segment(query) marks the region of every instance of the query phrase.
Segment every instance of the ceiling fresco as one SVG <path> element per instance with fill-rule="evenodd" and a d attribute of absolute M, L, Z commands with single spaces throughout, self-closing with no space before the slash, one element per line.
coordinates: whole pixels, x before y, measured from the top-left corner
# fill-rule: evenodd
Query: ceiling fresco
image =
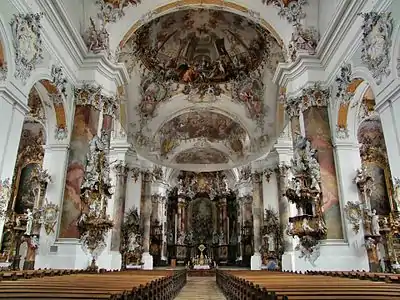
<path fill-rule="evenodd" d="M 207 141 L 212 143 L 217 142 L 223 143 L 229 147 L 234 152 L 243 157 L 244 147 L 246 142 L 247 134 L 240 124 L 225 116 L 214 112 L 202 111 L 194 111 L 192 112 L 185 113 L 176 117 L 164 124 L 158 134 L 160 142 L 160 149 L 162 157 L 168 157 L 168 154 L 183 142 L 185 141 L 194 139 Z"/>
<path fill-rule="evenodd" d="M 179 164 L 227 164 L 229 161 L 229 157 L 224 153 L 216 149 L 210 148 L 204 149 L 192 149 L 181 152 L 175 157 L 175 162 Z"/>
<path fill-rule="evenodd" d="M 206 9 L 192 9 L 186 8 L 159 17 L 140 27 L 123 46 L 120 52 L 119 61 L 125 63 L 132 80 L 126 87 L 127 95 L 127 130 L 129 138 L 139 154 L 156 163 L 177 169 L 211 171 L 227 169 L 244 164 L 267 153 L 272 146 L 278 133 L 277 108 L 278 88 L 271 80 L 278 64 L 285 61 L 284 52 L 275 38 L 263 27 L 244 17 L 225 11 Z"/>
<path fill-rule="evenodd" d="M 247 73 L 255 70 L 265 61 L 264 57 L 267 50 L 267 41 L 264 36 L 268 34 L 262 27 L 243 17 L 232 13 L 218 10 L 198 9 L 196 10 L 182 10 L 175 13 L 162 16 L 141 27 L 136 33 L 135 40 L 137 55 L 146 68 L 158 72 L 163 72 L 167 78 L 186 83 L 201 82 L 224 82 L 236 78 L 241 71 Z"/>

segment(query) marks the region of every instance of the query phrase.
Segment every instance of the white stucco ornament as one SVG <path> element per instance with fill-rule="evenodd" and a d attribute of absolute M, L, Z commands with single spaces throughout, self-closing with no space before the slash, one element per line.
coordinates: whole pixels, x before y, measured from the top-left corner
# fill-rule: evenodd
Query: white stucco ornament
<path fill-rule="evenodd" d="M 10 23 L 14 40 L 15 56 L 16 69 L 14 76 L 20 79 L 25 85 L 27 78 L 30 78 L 31 73 L 42 60 L 43 58 L 42 53 L 43 53 L 41 33 L 42 28 L 40 23 L 43 13 L 37 13 L 35 14 L 21 14 L 15 15 Z"/>
<path fill-rule="evenodd" d="M 367 13 L 361 14 L 364 20 L 362 27 L 363 32 L 362 47 L 362 56 L 361 56 L 363 63 L 367 65 L 368 69 L 370 70 L 378 85 L 382 82 L 382 79 L 390 74 L 390 50 L 392 43 L 391 38 L 393 30 L 393 20 L 390 13 L 386 12 L 384 13 L 371 12 Z"/>

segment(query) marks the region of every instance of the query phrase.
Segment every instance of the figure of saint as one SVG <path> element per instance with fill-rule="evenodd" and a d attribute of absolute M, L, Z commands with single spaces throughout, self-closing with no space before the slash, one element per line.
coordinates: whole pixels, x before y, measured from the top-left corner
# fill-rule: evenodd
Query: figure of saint
<path fill-rule="evenodd" d="M 33 216 L 33 212 L 28 208 L 26 213 L 26 217 L 27 221 L 25 235 L 30 235 L 32 231 L 34 218 Z"/>
<path fill-rule="evenodd" d="M 376 214 L 376 210 L 374 209 L 371 214 L 371 231 L 372 235 L 379 236 L 380 234 L 379 216 Z"/>

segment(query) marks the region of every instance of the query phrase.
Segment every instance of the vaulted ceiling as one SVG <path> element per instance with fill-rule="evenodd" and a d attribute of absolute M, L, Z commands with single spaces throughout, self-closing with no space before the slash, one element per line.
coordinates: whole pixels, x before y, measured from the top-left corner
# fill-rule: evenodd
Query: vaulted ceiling
<path fill-rule="evenodd" d="M 272 77 L 278 63 L 284 61 L 283 49 L 267 29 L 241 16 L 226 11 L 196 8 L 180 10 L 161 16 L 141 26 L 123 46 L 120 55 L 120 61 L 125 63 L 131 75 L 131 82 L 126 88 L 128 127 L 129 137 L 140 155 L 156 163 L 183 170 L 209 171 L 222 170 L 245 164 L 263 155 L 269 151 L 284 124 L 282 118 L 278 120 L 277 107 L 278 89 L 272 82 Z"/>

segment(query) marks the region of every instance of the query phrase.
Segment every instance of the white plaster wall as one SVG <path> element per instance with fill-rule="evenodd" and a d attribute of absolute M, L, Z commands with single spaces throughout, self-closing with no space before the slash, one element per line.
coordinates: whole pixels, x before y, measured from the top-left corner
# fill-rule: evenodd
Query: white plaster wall
<path fill-rule="evenodd" d="M 276 212 L 279 213 L 279 197 L 278 186 L 277 177 L 275 172 L 274 171 L 271 175 L 269 182 L 266 179 L 264 175 L 263 178 L 263 206 L 265 212 L 265 209 L 271 209 Z"/>
<path fill-rule="evenodd" d="M 142 180 L 141 179 L 141 174 L 139 177 L 137 181 L 135 182 L 134 178 L 132 176 L 131 171 L 127 179 L 127 192 L 125 206 L 125 211 L 127 211 L 132 208 L 137 208 L 138 210 L 139 216 L 140 214 L 140 208 L 141 188 L 141 184 Z"/>
<path fill-rule="evenodd" d="M 339 2 L 344 1 L 342 0 L 319 0 L 318 7 L 318 26 L 321 37 L 322 36 L 328 28 L 329 24 L 332 20 Z"/>

